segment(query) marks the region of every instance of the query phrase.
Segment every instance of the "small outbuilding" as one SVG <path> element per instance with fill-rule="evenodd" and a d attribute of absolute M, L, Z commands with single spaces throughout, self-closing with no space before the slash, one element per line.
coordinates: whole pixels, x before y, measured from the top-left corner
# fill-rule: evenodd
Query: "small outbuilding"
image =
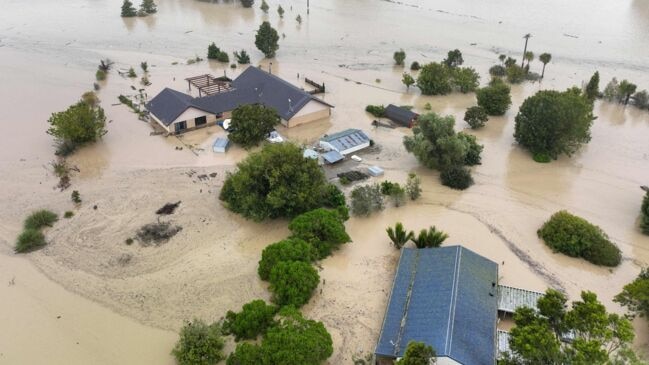
<path fill-rule="evenodd" d="M 375 353 L 377 365 L 393 364 L 396 359 L 403 357 L 408 343 L 412 341 L 424 342 L 435 350 L 437 364 L 452 365 L 495 365 L 497 350 L 498 264 L 461 246 L 449 246 L 437 248 L 402 248 L 398 266 Z"/>
<path fill-rule="evenodd" d="M 322 138 L 320 140 L 319 144 L 323 149 L 331 151 L 336 151 L 343 155 L 347 155 L 357 151 L 361 150 L 370 146 L 370 139 L 362 130 L 356 129 L 347 129 L 330 135 L 326 135 Z"/>
<path fill-rule="evenodd" d="M 333 150 L 332 150 L 321 155 L 326 165 L 327 164 L 333 164 L 342 161 L 345 157 L 337 151 Z"/>
<path fill-rule="evenodd" d="M 378 166 L 372 166 L 368 168 L 368 174 L 374 177 L 382 176 L 384 174 L 384 170 Z"/>
<path fill-rule="evenodd" d="M 391 104 L 389 104 L 385 109 L 384 116 L 389 119 L 395 123 L 403 127 L 412 128 L 416 122 L 419 114 L 415 113 L 408 109 Z"/>

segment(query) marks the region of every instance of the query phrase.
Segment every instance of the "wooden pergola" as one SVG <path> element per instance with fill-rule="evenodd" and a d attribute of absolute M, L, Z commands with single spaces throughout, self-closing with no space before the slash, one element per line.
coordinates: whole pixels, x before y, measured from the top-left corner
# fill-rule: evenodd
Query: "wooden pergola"
<path fill-rule="evenodd" d="M 206 96 L 230 90 L 231 86 L 230 79 L 224 77 L 216 78 L 214 76 L 207 74 L 202 75 L 188 78 L 184 79 L 188 82 L 189 89 L 191 92 L 191 85 L 198 89 L 199 93 L 199 97 L 202 97 L 204 93 Z"/>

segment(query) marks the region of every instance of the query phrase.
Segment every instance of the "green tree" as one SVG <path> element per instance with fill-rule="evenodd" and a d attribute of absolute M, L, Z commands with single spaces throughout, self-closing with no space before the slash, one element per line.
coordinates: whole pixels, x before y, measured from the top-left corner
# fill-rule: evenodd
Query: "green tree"
<path fill-rule="evenodd" d="M 240 53 L 236 51 L 235 50 L 234 55 L 237 61 L 237 63 L 242 64 L 249 64 L 250 62 L 250 58 L 246 51 L 242 49 Z"/>
<path fill-rule="evenodd" d="M 484 108 L 479 106 L 472 106 L 467 109 L 464 116 L 464 121 L 466 121 L 472 129 L 477 129 L 483 127 L 488 120 L 488 116 Z"/>
<path fill-rule="evenodd" d="M 442 231 L 438 231 L 435 226 L 432 226 L 427 229 L 422 229 L 418 235 L 411 238 L 413 242 L 417 248 L 427 248 L 438 247 L 449 237 L 446 233 Z"/>
<path fill-rule="evenodd" d="M 495 65 L 489 68 L 489 74 L 493 77 L 502 77 L 506 76 L 506 69 L 504 66 L 500 65 Z"/>
<path fill-rule="evenodd" d="M 278 324 L 271 327 L 263 340 L 261 345 L 264 358 L 263 364 L 302 365 L 319 365 L 333 354 L 333 343 L 330 335 L 322 323 L 306 319 L 294 308 L 288 307 L 282 309 L 279 314 Z"/>
<path fill-rule="evenodd" d="M 271 270 L 269 279 L 270 285 L 269 289 L 273 294 L 272 301 L 281 306 L 285 306 L 290 305 L 298 308 L 307 303 L 311 297 L 320 280 L 318 272 L 308 263 L 300 261 L 283 261 L 276 264 Z"/>
<path fill-rule="evenodd" d="M 180 332 L 180 338 L 172 352 L 176 360 L 179 365 L 214 365 L 224 359 L 222 351 L 224 344 L 220 327 L 217 323 L 209 325 L 195 318 L 192 322 L 187 322 Z"/>
<path fill-rule="evenodd" d="M 626 80 L 622 80 L 619 85 L 619 93 L 623 99 L 624 101 L 624 105 L 628 105 L 629 100 L 631 96 L 631 95 L 635 93 L 637 89 L 637 85 L 634 84 Z"/>
<path fill-rule="evenodd" d="M 279 40 L 279 36 L 276 30 L 271 26 L 269 22 L 264 21 L 260 26 L 256 34 L 255 40 L 255 44 L 258 49 L 264 54 L 266 58 L 273 58 L 279 48 L 278 42 Z"/>
<path fill-rule="evenodd" d="M 273 324 L 273 319 L 278 309 L 273 305 L 267 305 L 262 299 L 257 299 L 243 305 L 241 312 L 228 311 L 223 324 L 223 332 L 226 334 L 233 334 L 236 341 L 247 339 L 251 340 L 256 339 L 259 334 L 264 334 L 269 326 Z"/>
<path fill-rule="evenodd" d="M 549 53 L 542 53 L 539 57 L 539 59 L 543 64 L 542 72 L 541 77 L 542 79 L 544 76 L 544 74 L 546 66 L 551 60 L 552 59 L 552 55 Z"/>
<path fill-rule="evenodd" d="M 285 12 L 281 5 L 278 5 L 277 11 L 281 19 L 282 17 L 283 19 L 284 12 Z"/>
<path fill-rule="evenodd" d="M 406 58 L 406 54 L 404 50 L 403 49 L 399 49 L 401 50 L 394 52 L 393 56 L 394 62 L 395 60 L 395 65 L 402 66 L 403 66 L 404 62 Z"/>
<path fill-rule="evenodd" d="M 134 17 L 138 14 L 132 2 L 128 0 L 124 0 L 122 5 L 121 8 L 121 16 L 124 17 Z"/>
<path fill-rule="evenodd" d="M 606 85 L 602 94 L 603 98 L 611 102 L 615 101 L 620 103 L 624 100 L 622 95 L 620 92 L 619 83 L 615 77 Z"/>
<path fill-rule="evenodd" d="M 456 165 L 445 169 L 441 171 L 440 177 L 442 184 L 456 190 L 464 190 L 473 185 L 474 181 L 471 176 L 470 172 L 467 168 L 463 166 Z"/>
<path fill-rule="evenodd" d="M 434 62 L 424 65 L 421 69 L 417 78 L 417 87 L 419 87 L 423 95 L 444 95 L 450 93 L 452 89 L 450 69 L 442 64 Z"/>
<path fill-rule="evenodd" d="M 451 71 L 452 79 L 452 83 L 456 89 L 463 93 L 473 92 L 478 88 L 480 76 L 473 68 L 467 67 L 454 67 Z"/>
<path fill-rule="evenodd" d="M 622 292 L 615 296 L 614 300 L 622 305 L 627 307 L 632 313 L 634 315 L 638 315 L 642 317 L 649 318 L 649 268 L 643 268 L 635 280 L 624 286 Z"/>
<path fill-rule="evenodd" d="M 495 116 L 504 115 L 511 105 L 511 100 L 510 87 L 503 82 L 495 78 L 488 86 L 478 89 L 476 92 L 478 106 L 482 107 L 488 115 Z"/>
<path fill-rule="evenodd" d="M 350 242 L 350 236 L 345 232 L 344 220 L 337 211 L 323 208 L 319 208 L 302 214 L 294 218 L 289 225 L 289 229 L 292 233 L 291 238 L 304 240 L 314 246 L 320 259 L 327 257 L 342 244 Z"/>
<path fill-rule="evenodd" d="M 599 84 L 600 78 L 599 73 L 597 70 L 592 76 L 589 81 L 587 85 L 585 90 L 585 94 L 589 100 L 593 101 L 599 97 Z"/>
<path fill-rule="evenodd" d="M 274 109 L 268 108 L 260 104 L 251 104 L 249 105 L 242 105 L 238 107 L 232 112 L 231 125 L 232 130 L 229 135 L 229 139 L 235 143 L 239 144 L 246 148 L 249 148 L 257 145 L 264 140 L 280 121 L 280 117 Z"/>
<path fill-rule="evenodd" d="M 643 233 L 647 235 L 649 235 L 649 192 L 648 190 L 643 200 L 641 207 L 641 218 L 640 227 Z"/>
<path fill-rule="evenodd" d="M 42 232 L 37 229 L 28 228 L 22 231 L 18 237 L 16 242 L 15 249 L 14 249 L 16 253 L 26 253 L 40 248 L 46 246 L 46 241 L 44 236 Z"/>
<path fill-rule="evenodd" d="M 574 88 L 563 92 L 551 90 L 540 91 L 524 101 L 515 119 L 515 130 L 514 137 L 519 144 L 528 149 L 535 155 L 545 155 L 555 159 L 561 154 L 571 155 L 579 149 L 581 145 L 590 141 L 590 128 L 594 120 L 592 103 L 582 95 L 579 89 Z"/>
<path fill-rule="evenodd" d="M 298 147 L 289 143 L 265 145 L 261 151 L 252 153 L 237 165 L 237 171 L 228 174 L 220 194 L 220 199 L 225 202 L 229 209 L 247 218 L 259 221 L 269 218 L 293 217 L 310 210 L 323 206 L 327 206 L 328 186 L 323 173 L 316 161 L 304 158 L 302 150 Z"/>
<path fill-rule="evenodd" d="M 517 65 L 513 65 L 508 67 L 507 67 L 505 71 L 507 79 L 507 81 L 513 84 L 518 84 L 524 81 L 525 79 L 526 72 L 524 68 L 520 67 Z"/>
<path fill-rule="evenodd" d="M 461 51 L 458 49 L 454 49 L 456 50 L 449 51 L 446 58 L 443 60 L 443 64 L 444 64 L 450 68 L 452 68 L 457 67 L 462 65 L 464 61 L 463 58 Z"/>
<path fill-rule="evenodd" d="M 527 69 L 529 69 L 529 66 L 530 62 L 534 60 L 534 53 L 530 51 L 526 51 L 523 58 L 524 58 L 525 61 L 527 61 Z"/>
<path fill-rule="evenodd" d="M 421 66 L 418 61 L 414 61 L 411 63 L 410 70 L 413 71 L 417 71 L 421 69 Z"/>
<path fill-rule="evenodd" d="M 351 210 L 354 215 L 368 216 L 375 211 L 379 211 L 384 209 L 384 203 L 379 184 L 373 184 L 371 185 L 366 185 L 356 186 L 351 193 Z"/>
<path fill-rule="evenodd" d="M 136 78 L 137 76 L 137 75 L 133 67 L 130 67 L 128 71 L 127 77 L 128 76 L 130 78 Z"/>
<path fill-rule="evenodd" d="M 254 0 L 241 0 L 241 3 L 244 8 L 251 8 L 254 4 Z"/>
<path fill-rule="evenodd" d="M 154 1 L 155 0 L 142 0 L 142 2 L 140 6 L 140 11 L 145 13 L 148 14 L 153 14 L 157 12 L 157 7 Z"/>
<path fill-rule="evenodd" d="M 262 349 L 259 345 L 253 344 L 246 342 L 241 343 L 237 344 L 235 351 L 230 354 L 227 359 L 226 365 L 265 365 Z"/>
<path fill-rule="evenodd" d="M 386 230 L 387 234 L 395 248 L 400 249 L 410 240 L 414 237 L 414 231 L 407 232 L 404 228 L 403 224 L 401 222 L 397 222 L 394 228 L 389 226 Z"/>
<path fill-rule="evenodd" d="M 621 258 L 620 250 L 610 241 L 608 237 L 600 228 L 577 216 L 573 215 L 566 211 L 559 211 L 552 216 L 537 232 L 538 236 L 543 239 L 548 246 L 554 250 L 565 254 L 572 257 L 581 257 L 597 265 L 611 266 L 615 266 L 619 265 Z"/>
<path fill-rule="evenodd" d="M 416 200 L 421 196 L 422 190 L 420 186 L 422 180 L 414 173 L 409 173 L 405 189 L 408 196 L 411 200 Z"/>
<path fill-rule="evenodd" d="M 402 83 L 407 87 L 407 90 L 409 90 L 409 87 L 415 83 L 415 79 L 409 74 L 404 72 L 403 75 L 402 79 Z"/>
<path fill-rule="evenodd" d="M 646 91 L 648 90 L 643 90 L 639 92 L 636 92 L 633 96 L 633 105 L 640 109 L 649 109 L 649 92 Z"/>
<path fill-rule="evenodd" d="M 527 53 L 527 49 L 529 38 L 533 37 L 532 36 L 529 32 L 522 37 L 525 39 L 525 44 L 523 54 L 524 57 Z M 521 66 L 521 68 L 524 67 L 525 58 L 523 58 Z"/>
<path fill-rule="evenodd" d="M 287 239 L 268 245 L 262 252 L 261 259 L 258 266 L 258 274 L 262 280 L 268 280 L 270 276 L 270 273 L 275 265 L 280 262 L 289 261 L 301 261 L 309 263 L 315 261 L 318 256 L 318 253 L 314 246 L 300 239 Z"/>
<path fill-rule="evenodd" d="M 269 10 L 269 7 L 266 1 L 264 0 L 262 0 L 262 2 L 260 8 L 263 12 L 267 14 Z"/>
<path fill-rule="evenodd" d="M 465 144 L 466 148 L 466 152 L 464 161 L 464 165 L 471 166 L 477 165 L 481 164 L 481 154 L 484 146 L 478 144 L 475 136 L 463 132 L 459 132 L 456 136 Z"/>
<path fill-rule="evenodd" d="M 51 125 L 47 132 L 55 138 L 58 146 L 57 154 L 68 154 L 75 150 L 78 146 L 96 141 L 106 134 L 105 125 L 106 118 L 103 109 L 98 106 L 93 107 L 82 101 L 81 101 L 62 112 L 53 113 L 47 122 Z"/>
<path fill-rule="evenodd" d="M 394 364 L 397 365 L 427 365 L 431 364 L 431 359 L 435 358 L 436 354 L 433 348 L 427 345 L 423 342 L 410 341 L 407 346 L 403 357 Z"/>

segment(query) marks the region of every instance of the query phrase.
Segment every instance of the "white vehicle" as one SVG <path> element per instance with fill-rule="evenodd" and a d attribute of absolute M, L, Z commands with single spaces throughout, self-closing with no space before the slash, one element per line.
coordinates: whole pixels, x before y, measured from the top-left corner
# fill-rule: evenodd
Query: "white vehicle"
<path fill-rule="evenodd" d="M 284 142 L 284 138 L 276 131 L 275 130 L 271 131 L 266 139 L 271 143 L 280 143 Z"/>
<path fill-rule="evenodd" d="M 226 119 L 221 123 L 220 124 L 224 130 L 229 131 L 230 131 L 230 129 L 231 119 Z"/>
<path fill-rule="evenodd" d="M 351 158 L 353 160 L 357 162 L 362 162 L 362 158 L 356 155 L 352 155 Z"/>

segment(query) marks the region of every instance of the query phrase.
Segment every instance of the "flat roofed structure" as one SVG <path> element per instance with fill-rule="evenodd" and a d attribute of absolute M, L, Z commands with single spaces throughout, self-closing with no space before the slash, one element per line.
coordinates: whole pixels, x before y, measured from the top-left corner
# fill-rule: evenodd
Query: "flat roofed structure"
<path fill-rule="evenodd" d="M 525 306 L 533 309 L 537 308 L 538 299 L 542 297 L 544 293 L 537 292 L 503 285 L 498 285 L 498 311 L 506 313 L 514 313 L 517 308 Z"/>

